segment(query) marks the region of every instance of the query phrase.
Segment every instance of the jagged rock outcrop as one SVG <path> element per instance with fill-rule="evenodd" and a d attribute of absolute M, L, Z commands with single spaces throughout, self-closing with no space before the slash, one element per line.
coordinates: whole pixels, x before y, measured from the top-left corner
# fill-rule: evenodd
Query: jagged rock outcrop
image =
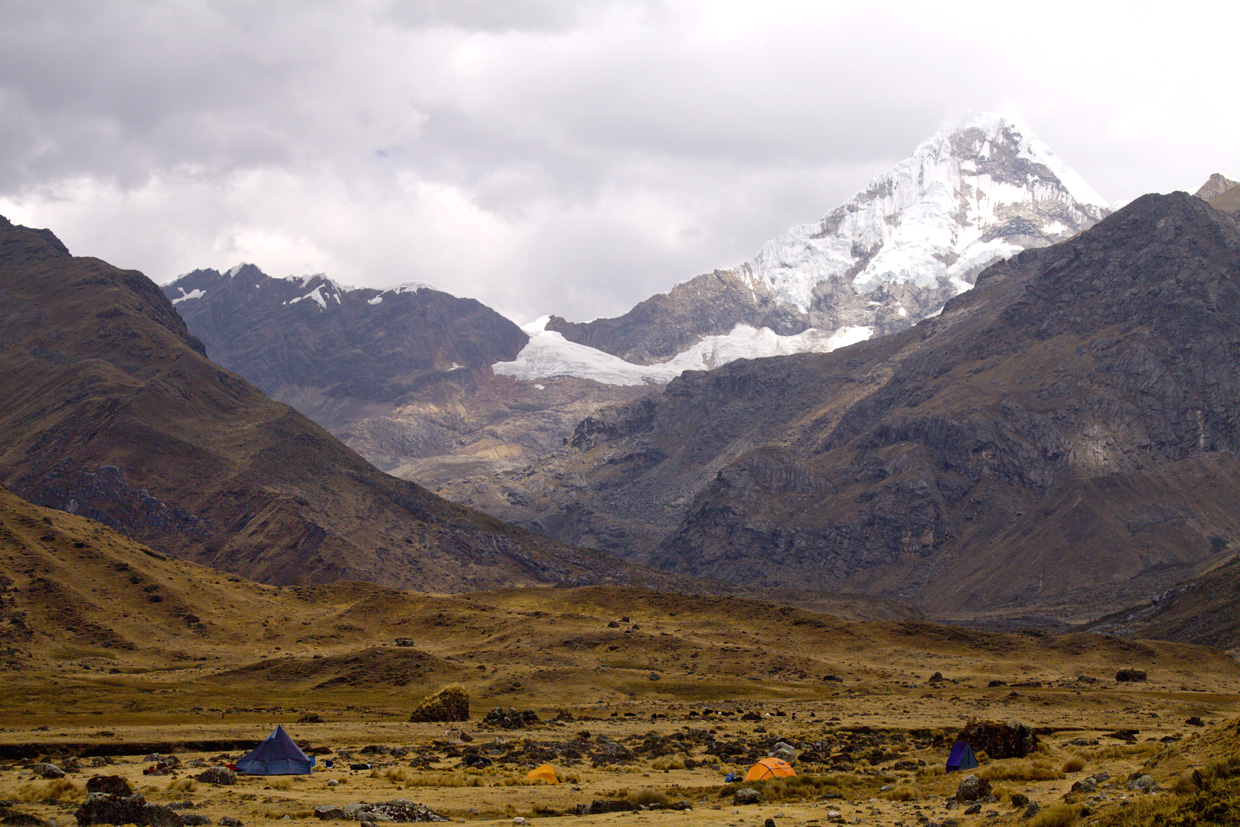
<path fill-rule="evenodd" d="M 1143 197 L 1085 233 L 1053 247 L 1027 251 L 984 272 L 973 290 L 949 301 L 942 314 L 905 332 L 828 354 L 739 362 L 711 372 L 685 374 L 659 395 L 583 421 L 567 450 L 535 469 L 501 478 L 478 503 L 558 537 L 612 550 L 672 570 L 753 583 L 856 590 L 905 598 L 946 616 L 1041 614 L 1081 620 L 1166 588 L 1223 555 L 1240 539 L 1240 521 L 1229 504 L 1240 487 L 1240 233 L 1234 219 L 1185 194 Z"/>
<path fill-rule="evenodd" d="M 1238 186 L 1240 182 L 1233 181 L 1218 173 L 1213 173 L 1201 187 L 1193 195 L 1208 202 Z"/>

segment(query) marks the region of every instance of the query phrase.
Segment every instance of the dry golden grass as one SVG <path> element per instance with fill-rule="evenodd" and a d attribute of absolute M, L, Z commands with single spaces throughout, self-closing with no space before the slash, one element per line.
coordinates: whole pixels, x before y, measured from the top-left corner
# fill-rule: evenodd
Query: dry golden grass
<path fill-rule="evenodd" d="M 1086 762 L 1081 757 L 1072 757 L 1064 761 L 1061 767 L 1061 772 L 1068 774 L 1078 772 L 1085 768 Z"/>
<path fill-rule="evenodd" d="M 1046 759 L 1021 758 L 994 761 L 979 769 L 976 774 L 989 782 L 1004 781 L 1047 781 L 1063 779 L 1064 774 L 1049 764 Z"/>
<path fill-rule="evenodd" d="M 1026 822 L 1026 827 L 1067 827 L 1077 821 L 1080 811 L 1079 807 L 1063 804 L 1059 804 L 1045 808 Z"/>

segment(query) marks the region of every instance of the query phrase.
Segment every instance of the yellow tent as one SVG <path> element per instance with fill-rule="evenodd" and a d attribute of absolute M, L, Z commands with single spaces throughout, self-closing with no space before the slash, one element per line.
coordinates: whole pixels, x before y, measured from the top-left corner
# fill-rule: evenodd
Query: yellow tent
<path fill-rule="evenodd" d="M 758 761 L 749 769 L 744 777 L 744 781 L 761 780 L 779 777 L 796 776 L 795 772 L 789 763 L 781 759 L 770 757 Z"/>
<path fill-rule="evenodd" d="M 526 780 L 534 780 L 541 781 L 552 784 L 560 784 L 554 768 L 550 764 L 545 764 L 527 773 Z"/>

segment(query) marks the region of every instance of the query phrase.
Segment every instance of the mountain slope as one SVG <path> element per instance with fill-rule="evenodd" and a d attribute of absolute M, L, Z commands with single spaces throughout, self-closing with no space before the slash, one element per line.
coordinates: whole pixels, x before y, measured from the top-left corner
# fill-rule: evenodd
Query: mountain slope
<path fill-rule="evenodd" d="M 827 354 L 738 362 L 712 372 L 684 374 L 660 395 L 593 416 L 580 425 L 569 449 L 527 473 L 509 475 L 488 488 L 448 493 L 555 535 L 674 570 L 767 585 L 793 583 L 824 590 L 844 588 L 909 599 L 940 617 L 1039 615 L 1080 621 L 1160 591 L 1222 556 L 1240 539 L 1240 518 L 1232 506 L 1240 487 L 1240 239 L 1235 220 L 1188 195 L 1146 196 L 1070 241 L 1021 254 L 986 271 L 975 287 L 911 330 Z"/>
<path fill-rule="evenodd" d="M 707 337 L 725 335 L 741 324 L 791 336 L 815 327 L 827 338 L 849 328 L 877 335 L 898 331 L 938 310 L 947 299 L 965 289 L 985 266 L 1027 248 L 1046 245 L 1067 238 L 1106 215 L 1105 202 L 1028 129 L 997 115 L 972 115 L 920 144 L 909 159 L 871 181 L 869 185 L 815 224 L 798 227 L 767 243 L 753 260 L 738 268 L 700 276 L 639 304 L 622 317 L 577 324 L 552 316 L 546 327 L 570 340 L 643 364 L 669 359 Z"/>
<path fill-rule="evenodd" d="M 1167 640 L 1212 646 L 1223 650 L 1235 657 L 1240 655 L 1240 578 L 1240 557 L 1234 557 L 1219 566 L 1158 596 L 1146 604 L 1124 610 L 1089 625 L 1085 631 Z"/>
<path fill-rule="evenodd" d="M 217 363 L 240 374 L 272 397 L 292 404 L 326 427 L 381 404 L 397 404 L 423 387 L 442 380 L 444 374 L 464 368 L 484 368 L 497 361 L 512 360 L 529 339 L 515 324 L 473 299 L 462 299 L 420 284 L 385 291 L 343 288 L 324 276 L 276 279 L 247 264 L 225 272 L 197 269 L 162 288 L 190 329 L 206 345 L 208 354 Z"/>
<path fill-rule="evenodd" d="M 51 233 L 0 223 L 0 481 L 32 502 L 91 516 L 158 549 L 274 584 L 352 579 L 420 589 L 457 590 L 536 582 L 590 582 L 635 576 L 608 558 L 571 549 L 445 502 L 418 486 L 384 475 L 295 410 L 268 399 L 241 378 L 211 363 L 159 288 L 136 271 L 121 271 L 96 259 L 72 257 Z"/>

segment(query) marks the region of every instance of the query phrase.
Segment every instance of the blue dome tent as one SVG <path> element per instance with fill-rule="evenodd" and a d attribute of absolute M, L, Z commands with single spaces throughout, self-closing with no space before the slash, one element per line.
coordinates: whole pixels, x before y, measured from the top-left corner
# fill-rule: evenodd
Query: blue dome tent
<path fill-rule="evenodd" d="M 236 762 L 237 770 L 250 775 L 270 775 L 309 774 L 314 764 L 314 758 L 306 755 L 278 724 L 276 729 L 256 748 Z"/>

